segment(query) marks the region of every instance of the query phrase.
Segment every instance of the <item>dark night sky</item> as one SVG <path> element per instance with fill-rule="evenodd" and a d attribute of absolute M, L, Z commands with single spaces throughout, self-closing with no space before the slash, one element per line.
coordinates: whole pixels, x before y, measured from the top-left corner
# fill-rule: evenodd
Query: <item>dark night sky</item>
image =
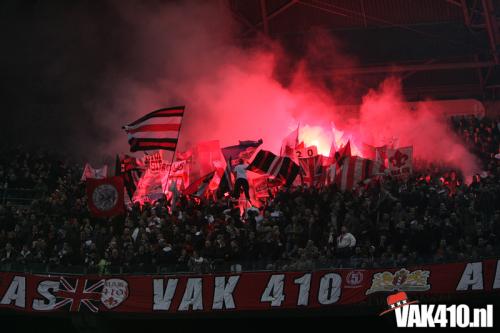
<path fill-rule="evenodd" d="M 130 36 L 127 32 L 127 27 L 116 11 L 116 6 L 110 1 L 81 1 L 3 0 L 0 4 L 0 13 L 2 49 L 0 62 L 2 79 L 3 111 L 2 142 L 9 144 L 18 143 L 53 147 L 58 149 L 85 153 L 91 143 L 106 139 L 92 113 L 95 98 L 102 93 L 102 80 L 113 71 L 127 66 L 133 59 L 133 53 L 124 52 Z"/>

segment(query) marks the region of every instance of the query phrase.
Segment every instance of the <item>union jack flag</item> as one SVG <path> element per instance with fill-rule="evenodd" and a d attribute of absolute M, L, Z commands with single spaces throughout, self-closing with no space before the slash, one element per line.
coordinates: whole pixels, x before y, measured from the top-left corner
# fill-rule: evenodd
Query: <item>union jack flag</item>
<path fill-rule="evenodd" d="M 94 283 L 89 283 L 89 280 L 85 279 L 76 278 L 74 284 L 68 281 L 65 277 L 61 277 L 60 282 L 59 289 L 56 294 L 58 301 L 55 305 L 54 309 L 58 309 L 70 304 L 70 312 L 79 312 L 81 304 L 85 305 L 91 312 L 98 312 L 99 308 L 95 303 L 101 299 L 102 289 L 106 280 L 102 279 Z"/>
<path fill-rule="evenodd" d="M 315 186 L 323 182 L 324 182 L 325 170 L 323 166 L 323 155 L 316 155 L 316 156 L 305 158 L 299 158 L 299 164 L 301 168 L 302 181 L 310 186 Z"/>

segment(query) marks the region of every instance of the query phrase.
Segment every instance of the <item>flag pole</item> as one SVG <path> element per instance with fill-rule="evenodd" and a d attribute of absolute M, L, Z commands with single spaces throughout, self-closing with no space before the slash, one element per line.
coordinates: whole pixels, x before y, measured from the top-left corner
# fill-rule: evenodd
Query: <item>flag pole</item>
<path fill-rule="evenodd" d="M 179 125 L 179 130 L 177 136 L 177 142 L 172 155 L 171 161 L 167 175 L 167 191 L 168 191 L 170 183 L 170 179 L 169 179 L 172 167 L 173 162 L 176 154 L 179 138 L 181 131 L 183 120 L 184 118 L 185 106 L 183 106 L 183 115 L 181 119 L 181 121 Z"/>
<path fill-rule="evenodd" d="M 300 124 L 300 120 L 298 123 L 297 131 L 297 135 L 294 149 L 296 148 L 299 143 L 299 136 Z"/>

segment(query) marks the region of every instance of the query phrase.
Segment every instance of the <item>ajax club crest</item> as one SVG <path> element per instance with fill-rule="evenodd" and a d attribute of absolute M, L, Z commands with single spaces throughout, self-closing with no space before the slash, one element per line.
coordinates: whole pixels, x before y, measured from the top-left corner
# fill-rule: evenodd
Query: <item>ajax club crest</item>
<path fill-rule="evenodd" d="M 115 207 L 118 200 L 118 191 L 113 185 L 109 184 L 103 184 L 96 187 L 94 191 L 92 196 L 92 200 L 94 204 L 99 210 L 106 211 L 110 210 Z"/>
<path fill-rule="evenodd" d="M 122 214 L 124 210 L 124 196 L 123 191 L 124 185 L 122 177 L 117 176 L 101 179 L 86 179 L 87 190 L 88 206 L 90 211 L 93 216 L 102 217 L 109 217 Z"/>

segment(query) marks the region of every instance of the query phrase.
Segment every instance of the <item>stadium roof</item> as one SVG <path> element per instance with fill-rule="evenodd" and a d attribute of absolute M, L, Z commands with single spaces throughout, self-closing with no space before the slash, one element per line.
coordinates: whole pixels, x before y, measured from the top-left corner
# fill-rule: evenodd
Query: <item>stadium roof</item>
<path fill-rule="evenodd" d="M 299 56 L 305 52 L 304 36 L 320 28 L 334 35 L 348 54 L 354 55 L 357 59 L 357 65 L 347 68 L 325 68 L 315 74 L 327 76 L 332 73 L 356 76 L 368 85 L 378 82 L 389 73 L 398 73 L 403 80 L 404 91 L 409 99 L 418 99 L 426 97 L 445 98 L 459 98 L 470 97 L 489 99 L 500 96 L 500 3 L 490 0 L 227 0 L 227 4 L 243 27 L 241 37 L 263 34 L 280 41 L 290 53 Z"/>

